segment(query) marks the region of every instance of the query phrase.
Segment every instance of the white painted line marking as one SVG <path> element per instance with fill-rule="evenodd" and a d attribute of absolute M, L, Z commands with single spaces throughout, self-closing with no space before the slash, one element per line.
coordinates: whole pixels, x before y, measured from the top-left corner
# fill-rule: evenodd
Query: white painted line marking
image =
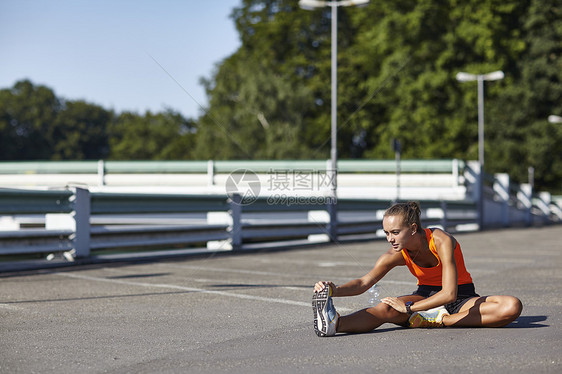
<path fill-rule="evenodd" d="M 22 310 L 23 308 L 15 306 L 10 304 L 0 303 L 0 308 L 11 310 Z"/>
<path fill-rule="evenodd" d="M 317 275 L 298 274 L 290 273 L 281 273 L 260 271 L 239 269 L 211 267 L 188 265 L 180 265 L 165 263 L 160 263 L 159 266 L 162 266 L 174 268 L 194 270 L 223 272 L 244 274 L 259 275 L 278 277 L 288 277 L 293 278 L 298 277 L 318 279 Z M 381 280 L 379 283 L 401 284 L 415 287 L 416 285 L 415 281 L 405 281 L 385 280 Z M 346 281 L 352 280 L 351 278 L 335 277 L 330 276 L 330 279 Z M 324 278 L 319 280 L 325 280 Z"/>
<path fill-rule="evenodd" d="M 207 294 L 211 294 L 237 298 L 258 301 L 279 303 L 289 305 L 303 306 L 305 307 L 312 308 L 311 303 L 275 298 L 270 298 L 222 291 L 208 290 L 196 288 L 181 286 L 170 284 L 155 284 L 151 283 L 127 281 L 119 279 L 112 279 L 96 277 L 78 274 L 66 273 L 54 273 L 57 275 L 72 278 L 95 281 L 144 287 L 155 288 L 162 288 L 173 289 L 192 292 L 197 292 Z M 350 311 L 346 308 L 339 308 L 343 311 Z"/>
<path fill-rule="evenodd" d="M 210 271 L 223 272 L 243 274 L 260 275 L 271 276 L 276 276 L 289 277 L 293 278 L 296 274 L 281 273 L 269 272 L 252 270 L 236 269 L 225 268 L 209 267 L 202 266 L 184 265 L 178 265 L 161 263 L 160 266 L 164 266 L 174 268 L 194 270 Z M 306 275 L 299 275 L 305 277 L 311 277 Z"/>

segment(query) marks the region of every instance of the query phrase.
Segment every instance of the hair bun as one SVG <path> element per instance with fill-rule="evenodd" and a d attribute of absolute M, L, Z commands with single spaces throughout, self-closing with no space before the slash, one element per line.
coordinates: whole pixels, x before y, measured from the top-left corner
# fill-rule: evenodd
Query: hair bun
<path fill-rule="evenodd" d="M 421 216 L 421 207 L 419 202 L 414 201 L 410 201 L 406 203 L 396 203 L 386 210 L 383 217 L 392 216 L 401 216 L 405 224 L 409 225 L 416 224 L 419 230 L 422 228 L 420 220 Z"/>
<path fill-rule="evenodd" d="M 419 218 L 420 215 L 421 217 L 421 208 L 419 202 L 415 201 L 410 201 L 407 203 L 409 207 L 415 211 Z"/>

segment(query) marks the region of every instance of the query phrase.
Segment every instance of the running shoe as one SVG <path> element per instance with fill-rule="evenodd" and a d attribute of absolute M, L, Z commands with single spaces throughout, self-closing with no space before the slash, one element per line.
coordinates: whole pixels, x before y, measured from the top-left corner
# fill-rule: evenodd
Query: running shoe
<path fill-rule="evenodd" d="M 443 327 L 444 327 L 442 319 L 445 315 L 449 315 L 445 307 L 441 306 L 441 307 L 436 308 L 425 311 L 421 311 L 413 313 L 409 320 L 409 326 L 413 328 Z"/>
<path fill-rule="evenodd" d="M 316 333 L 319 337 L 332 336 L 336 334 L 336 327 L 339 316 L 334 307 L 331 295 L 332 295 L 332 289 L 327 285 L 321 292 L 314 292 L 312 300 L 312 304 L 314 316 L 314 328 Z"/>

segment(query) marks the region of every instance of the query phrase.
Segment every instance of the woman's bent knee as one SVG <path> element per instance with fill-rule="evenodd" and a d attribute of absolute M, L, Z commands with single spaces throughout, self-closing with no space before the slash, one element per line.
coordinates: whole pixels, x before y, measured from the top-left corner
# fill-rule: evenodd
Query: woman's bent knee
<path fill-rule="evenodd" d="M 499 320 L 503 322 L 504 326 L 512 322 L 519 317 L 522 311 L 523 307 L 521 302 L 518 298 L 511 296 L 502 296 L 498 310 Z"/>
<path fill-rule="evenodd" d="M 521 302 L 518 298 L 511 296 L 506 296 L 506 299 L 504 308 L 504 312 L 507 318 L 511 319 L 511 321 L 516 320 L 514 319 L 518 318 L 522 311 L 523 307 L 523 306 Z"/>

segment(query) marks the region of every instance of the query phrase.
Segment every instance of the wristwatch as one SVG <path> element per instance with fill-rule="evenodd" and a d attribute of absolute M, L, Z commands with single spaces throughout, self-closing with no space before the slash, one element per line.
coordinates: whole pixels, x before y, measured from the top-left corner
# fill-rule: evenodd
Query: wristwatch
<path fill-rule="evenodd" d="M 409 301 L 405 303 L 406 308 L 407 312 L 408 315 L 412 315 L 413 311 L 412 313 L 411 307 L 414 303 L 415 302 Z"/>

